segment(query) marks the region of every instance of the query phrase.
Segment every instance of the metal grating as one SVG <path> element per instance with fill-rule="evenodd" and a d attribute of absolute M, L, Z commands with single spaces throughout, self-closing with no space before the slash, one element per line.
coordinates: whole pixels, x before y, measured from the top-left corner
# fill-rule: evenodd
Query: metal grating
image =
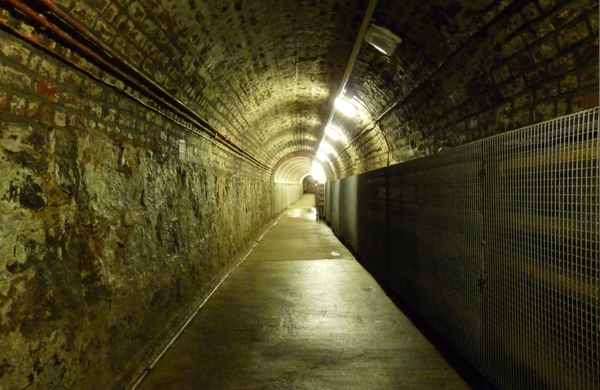
<path fill-rule="evenodd" d="M 599 278 L 599 217 L 598 112 L 598 108 L 486 139 L 483 143 L 486 169 L 484 192 L 486 249 L 485 328 L 486 369 L 492 381 L 506 389 L 599 389 Z"/>
<path fill-rule="evenodd" d="M 328 184 L 326 194 L 328 209 L 327 220 L 343 235 L 351 218 L 343 217 L 346 212 L 356 216 L 356 250 L 385 282 L 405 299 L 500 389 L 567 389 L 600 390 L 599 332 L 600 328 L 599 290 L 600 286 L 599 231 L 599 149 L 598 108 L 596 108 L 476 142 L 427 157 Z M 355 187 L 342 182 L 349 180 L 357 183 Z M 358 200 L 350 203 L 345 197 Z"/>
<path fill-rule="evenodd" d="M 386 210 L 385 206 L 386 192 L 386 169 L 379 169 L 358 176 L 357 191 L 357 246 L 356 250 L 364 260 L 368 263 L 370 271 L 374 273 L 380 279 L 385 275 L 384 271 L 387 257 L 387 242 L 388 230 L 386 226 Z"/>
<path fill-rule="evenodd" d="M 388 284 L 405 298 L 413 307 L 466 357 L 481 370 L 482 354 L 482 296 L 479 279 L 482 272 L 483 252 L 482 243 L 483 237 L 481 169 L 481 143 L 474 143 L 429 157 L 390 167 L 388 172 L 389 200 L 387 215 L 390 221 L 390 242 Z"/>
<path fill-rule="evenodd" d="M 331 191 L 331 181 L 325 183 L 325 220 L 331 222 L 332 218 L 331 207 L 332 200 Z"/>

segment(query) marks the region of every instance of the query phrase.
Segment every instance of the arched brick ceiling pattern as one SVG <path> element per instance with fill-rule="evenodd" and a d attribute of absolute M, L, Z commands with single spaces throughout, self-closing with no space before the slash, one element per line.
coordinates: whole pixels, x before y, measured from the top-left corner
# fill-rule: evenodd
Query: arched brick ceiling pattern
<path fill-rule="evenodd" d="M 141 31 L 146 30 L 146 25 L 157 22 L 167 28 L 148 34 L 147 38 L 162 49 L 167 47 L 170 54 L 164 58 L 160 56 L 159 81 L 169 84 L 169 77 L 177 78 L 171 84 L 179 99 L 189 104 L 212 125 L 268 165 L 272 166 L 294 146 L 295 150 L 316 150 L 318 139 L 330 111 L 334 95 L 338 88 L 358 32 L 366 4 L 360 1 L 344 2 L 329 0 L 263 1 L 139 0 L 124 4 L 125 11 Z M 136 24 L 135 14 L 145 14 Z M 280 137 L 284 131 L 286 140 Z"/>
<path fill-rule="evenodd" d="M 402 38 L 402 43 L 390 58 L 363 42 L 345 89 L 364 103 L 356 120 L 335 115 L 332 122 L 343 130 L 344 139 L 332 145 L 336 151 L 327 165 L 336 179 L 420 156 L 576 110 L 584 94 L 597 89 L 598 27 L 597 0 L 564 1 L 556 0 L 379 0 L 371 22 L 384 26 Z M 283 157 L 297 151 L 316 152 L 360 28 L 368 1 L 312 0 L 187 0 L 57 0 L 57 4 L 147 75 L 204 118 L 213 127 L 271 168 Z"/>
<path fill-rule="evenodd" d="M 274 175 L 273 181 L 276 183 L 299 183 L 307 175 L 311 173 L 312 169 L 312 164 L 313 158 L 303 156 L 301 157 L 294 157 L 287 160 L 279 166 Z"/>
<path fill-rule="evenodd" d="M 307 176 L 313 174 L 313 163 L 315 160 L 315 154 L 310 151 L 295 151 L 286 155 L 275 164 L 272 174 L 272 181 L 275 183 L 299 183 Z M 329 167 L 320 164 L 327 179 L 333 179 L 333 173 Z"/>
<path fill-rule="evenodd" d="M 343 177 L 363 172 L 385 166 L 387 155 L 387 144 L 378 126 L 374 125 L 373 116 L 369 111 L 366 106 L 359 106 L 356 115 L 350 118 L 338 113 L 333 116 L 331 125 L 338 130 L 341 136 L 340 140 L 334 140 L 328 137 L 324 137 L 324 142 L 328 143 L 333 148 L 334 152 L 327 157 L 331 158 L 325 162 L 336 173 L 336 177 Z M 374 149 L 376 152 L 374 156 L 377 162 L 374 164 L 370 163 Z"/>
<path fill-rule="evenodd" d="M 565 1 L 555 0 L 478 0 L 474 1 L 452 0 L 379 0 L 371 22 L 384 26 L 402 38 L 402 43 L 391 57 L 384 56 L 364 42 L 346 88 L 366 103 L 382 137 L 390 147 L 390 163 L 408 160 L 499 133 L 582 109 L 581 95 L 597 92 L 598 70 L 598 0 Z M 358 125 L 355 134 L 365 134 L 371 127 Z M 366 159 L 366 150 L 357 146 L 361 161 Z"/>
<path fill-rule="evenodd" d="M 458 53 L 478 34 L 501 13 L 510 8 L 515 1 L 503 1 L 489 0 L 469 1 L 441 0 L 425 2 L 418 0 L 380 0 L 373 16 L 372 22 L 385 27 L 402 38 L 402 43 L 391 57 L 383 55 L 364 42 L 347 86 L 348 91 L 368 104 L 368 109 L 391 150 L 389 158 L 391 163 L 405 160 L 438 151 L 444 146 L 444 133 L 431 137 L 423 128 L 434 118 L 440 115 L 448 97 L 454 98 L 452 88 L 469 80 L 460 80 L 456 84 L 445 82 L 447 89 L 442 88 L 442 82 L 436 76 L 440 69 L 445 68 L 446 62 Z M 411 106 L 402 111 L 396 109 L 426 85 L 431 89 L 427 106 Z M 359 126 L 355 128 L 357 135 L 366 132 L 373 125 Z M 455 74 L 464 77 L 465 69 L 453 69 Z M 474 63 L 466 65 L 480 72 L 481 68 Z"/>

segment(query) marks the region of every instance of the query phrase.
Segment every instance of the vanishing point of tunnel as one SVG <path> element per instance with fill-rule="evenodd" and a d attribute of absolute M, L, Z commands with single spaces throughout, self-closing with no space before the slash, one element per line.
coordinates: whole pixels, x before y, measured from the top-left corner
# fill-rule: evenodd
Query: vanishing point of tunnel
<path fill-rule="evenodd" d="M 465 388 L 597 390 L 600 386 L 599 99 L 598 0 L 0 0 L 0 390 L 229 389 L 460 389 Z"/>

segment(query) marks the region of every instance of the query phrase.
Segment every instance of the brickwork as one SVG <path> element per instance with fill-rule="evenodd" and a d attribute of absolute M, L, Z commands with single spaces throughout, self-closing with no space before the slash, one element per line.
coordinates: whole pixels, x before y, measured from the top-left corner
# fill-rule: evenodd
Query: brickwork
<path fill-rule="evenodd" d="M 388 148 L 387 143 L 378 127 L 373 127 L 370 131 L 366 131 L 360 134 L 347 145 L 343 146 L 339 153 L 331 160 L 331 164 L 335 165 L 339 177 L 344 177 L 370 171 L 387 165 L 387 152 Z"/>
<path fill-rule="evenodd" d="M 438 152 L 443 149 L 598 105 L 598 1 L 537 1 L 517 2 L 481 1 L 446 9 L 416 1 L 389 1 L 381 3 L 378 10 L 393 9 L 399 12 L 376 12 L 375 18 L 401 35 L 405 39 L 393 59 L 383 56 L 364 44 L 349 86 L 361 100 L 368 102 L 391 144 L 391 161 L 402 161 Z M 403 12 L 426 13 L 426 18 L 397 19 L 393 16 Z M 478 24 L 474 24 L 473 16 L 478 9 L 484 10 Z M 362 156 L 372 152 L 367 149 L 358 153 Z M 359 127 L 354 130 L 356 134 L 366 129 Z M 438 23 L 430 23 L 436 14 Z"/>
<path fill-rule="evenodd" d="M 331 96 L 341 78 L 364 12 L 364 4 L 353 2 L 346 4 L 341 14 L 339 1 L 327 0 L 322 2 L 298 1 L 291 3 L 274 2 L 262 5 L 251 1 L 217 2 L 139 0 L 135 1 L 107 0 L 64 1 L 59 2 L 61 8 L 150 77 L 158 82 L 230 139 L 243 146 L 262 161 L 271 166 L 290 151 L 283 143 L 267 142 L 278 132 L 285 130 L 293 150 L 314 150 L 328 114 Z"/>
<path fill-rule="evenodd" d="M 92 59 L 19 13 L 0 8 L 0 151 L 0 219 L 0 351 L 0 388 L 47 388 L 100 389 L 121 388 L 163 337 L 163 324 L 176 323 L 197 298 L 199 291 L 226 267 L 229 259 L 271 215 L 271 172 L 228 148 L 230 141 L 270 167 L 289 154 L 300 151 L 315 152 L 359 30 L 367 1 L 298 1 L 55 0 L 57 6 L 126 60 L 114 66 L 127 74 L 139 72 L 225 136 L 217 141 L 187 116 Z M 598 3 L 594 0 L 492 0 L 462 1 L 379 0 L 373 20 L 397 33 L 404 41 L 390 58 L 363 43 L 346 88 L 364 103 L 354 120 L 336 115 L 333 122 L 344 130 L 328 168 L 337 179 L 376 169 L 388 164 L 413 159 L 509 130 L 598 105 Z M 38 1 L 25 1 L 51 22 L 64 25 Z M 101 51 L 66 27 L 81 42 Z"/>
<path fill-rule="evenodd" d="M 209 140 L 192 135 L 186 129 L 4 32 L 0 32 L 0 168 L 3 178 L 0 187 L 0 215 L 2 219 L 0 259 L 0 389 L 34 388 L 105 389 L 126 387 L 133 374 L 151 356 L 154 345 L 165 341 L 165 336 L 209 284 L 227 266 L 232 257 L 270 217 L 269 172 L 258 169 Z"/>
<path fill-rule="evenodd" d="M 598 64 L 598 28 L 597 5 L 594 1 L 560 1 L 530 0 L 525 2 L 493 0 L 425 4 L 416 0 L 405 1 L 385 0 L 376 7 L 373 21 L 391 29 L 404 39 L 396 54 L 386 58 L 364 43 L 347 86 L 349 91 L 363 100 L 371 121 L 342 121 L 349 141 L 358 158 L 335 161 L 342 175 L 359 172 L 392 161 L 407 160 L 594 105 L 597 100 Z M 365 7 L 350 1 L 341 13 L 338 2 L 295 2 L 289 7 L 274 2 L 258 6 L 252 2 L 208 3 L 141 0 L 135 1 L 64 1 L 59 6 L 143 73 L 161 85 L 227 137 L 272 167 L 285 154 L 298 150 L 315 150 L 335 92 Z M 73 52 L 72 60 L 111 82 L 118 83 Z M 386 133 L 364 144 L 356 139 L 373 127 Z M 42 81 L 35 85 L 56 101 L 56 85 Z M 0 68 L 0 75 L 18 86 L 29 81 Z M 20 28 L 25 34 L 56 45 L 44 35 L 25 25 Z M 40 74 L 50 77 L 53 69 L 39 69 Z M 23 112 L 24 108 L 15 100 L 13 110 Z M 389 140 L 391 150 L 381 146 L 381 139 Z"/>

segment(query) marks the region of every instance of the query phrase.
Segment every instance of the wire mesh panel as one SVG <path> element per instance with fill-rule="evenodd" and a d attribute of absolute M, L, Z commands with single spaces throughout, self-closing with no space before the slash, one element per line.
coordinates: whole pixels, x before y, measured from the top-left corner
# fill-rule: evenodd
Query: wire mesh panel
<path fill-rule="evenodd" d="M 476 366 L 481 367 L 482 356 L 481 345 L 482 298 L 480 284 L 483 257 L 482 232 L 481 143 L 474 143 L 425 158 L 411 161 L 388 168 L 388 178 L 389 260 L 387 272 L 388 284 L 403 297 L 468 359 Z"/>
<path fill-rule="evenodd" d="M 483 140 L 486 171 L 484 180 L 485 262 L 487 281 L 485 288 L 485 353 L 486 369 L 492 382 L 504 389 L 600 389 L 599 357 L 599 231 L 598 108 Z"/>
<path fill-rule="evenodd" d="M 325 219 L 330 222 L 331 220 L 332 199 L 331 194 L 331 182 L 326 182 L 325 185 Z"/>
<path fill-rule="evenodd" d="M 330 192 L 330 214 L 328 214 L 328 221 L 331 225 L 334 230 L 339 232 L 340 228 L 340 217 L 339 213 L 340 201 L 340 180 L 330 182 L 329 190 Z"/>
<path fill-rule="evenodd" d="M 480 141 L 431 156 L 360 175 L 351 184 L 328 183 L 328 219 L 338 231 L 346 203 L 340 197 L 356 196 L 356 249 L 391 288 L 402 296 L 468 359 L 502 389 L 600 389 L 599 333 L 600 327 L 599 290 L 600 286 L 599 245 L 599 147 L 598 112 L 597 108 Z"/>
<path fill-rule="evenodd" d="M 383 168 L 379 170 L 373 171 L 358 176 L 357 191 L 357 246 L 355 249 L 360 256 L 369 264 L 371 270 L 376 273 L 378 277 L 382 277 L 385 272 L 387 254 L 386 207 L 385 209 L 386 197 L 386 172 Z"/>
<path fill-rule="evenodd" d="M 353 248 L 357 247 L 357 181 L 357 176 L 350 176 L 341 180 L 339 189 L 340 193 L 339 218 L 339 226 L 338 231 L 340 235 L 344 237 L 345 241 L 350 244 Z"/>

